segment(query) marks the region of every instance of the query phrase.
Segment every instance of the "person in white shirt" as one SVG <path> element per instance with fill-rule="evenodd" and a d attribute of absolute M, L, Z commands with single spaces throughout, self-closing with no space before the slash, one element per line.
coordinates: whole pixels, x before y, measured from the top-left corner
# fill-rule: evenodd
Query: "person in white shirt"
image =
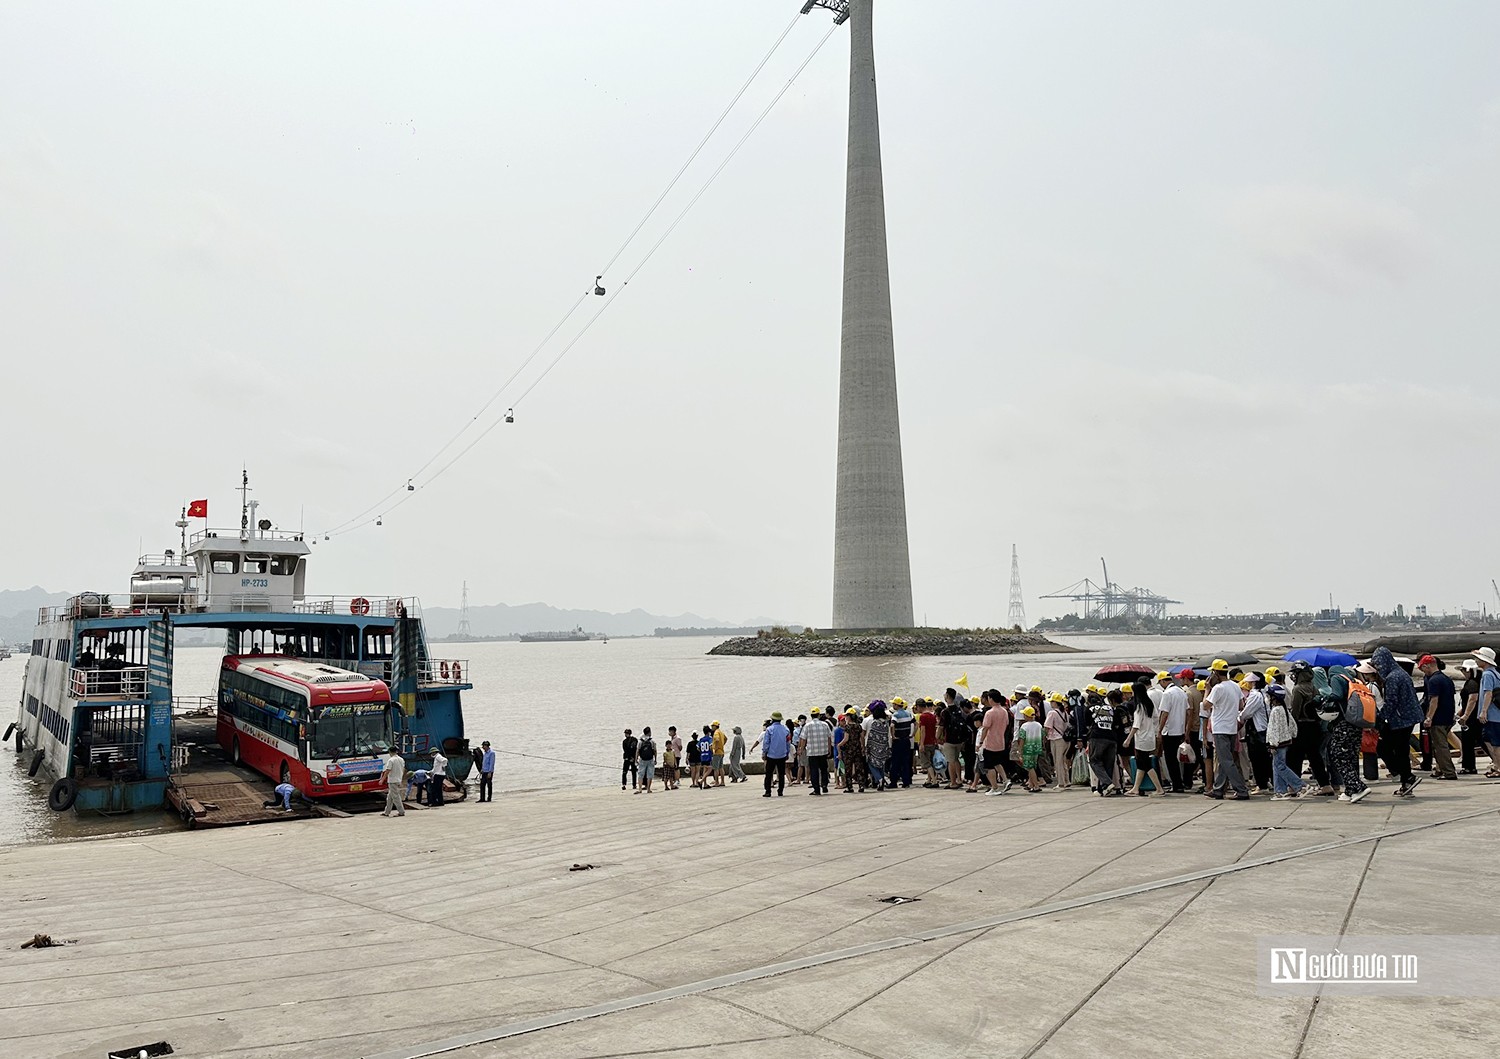
<path fill-rule="evenodd" d="M 405 761 L 393 746 L 383 764 L 381 778 L 386 785 L 386 806 L 382 815 L 388 817 L 394 813 L 399 816 L 404 816 L 403 787 L 405 772 Z"/>
<path fill-rule="evenodd" d="M 1156 681 L 1148 690 L 1148 695 L 1155 710 L 1160 711 L 1165 691 L 1172 685 L 1172 676 L 1167 672 L 1163 671 L 1156 674 Z"/>
<path fill-rule="evenodd" d="M 1240 714 L 1240 723 L 1253 782 L 1252 792 L 1266 792 L 1272 788 L 1271 759 L 1267 744 L 1266 733 L 1269 719 L 1268 704 L 1260 688 L 1259 674 L 1252 673 L 1247 675 L 1240 684 L 1245 694 Z"/>
<path fill-rule="evenodd" d="M 1130 793 L 1144 797 L 1148 794 L 1141 789 L 1148 774 L 1159 795 L 1164 796 L 1167 792 L 1155 763 L 1161 713 L 1155 709 L 1148 692 L 1144 698 L 1138 696 L 1132 726 L 1126 742 L 1133 747 L 1135 770 L 1135 779 Z"/>
<path fill-rule="evenodd" d="M 428 787 L 428 808 L 444 805 L 444 791 L 443 787 L 448 761 L 439 748 L 433 748 L 432 753 L 432 761 L 429 772 Z"/>
<path fill-rule="evenodd" d="M 1207 797 L 1223 800 L 1230 788 L 1234 789 L 1234 800 L 1249 800 L 1248 789 L 1236 761 L 1235 742 L 1239 727 L 1239 716 L 1242 703 L 1242 694 L 1239 685 L 1229 679 L 1228 664 L 1222 659 L 1215 659 L 1210 667 L 1209 688 L 1205 704 L 1210 707 L 1209 723 L 1214 749 L 1214 787 L 1204 792 Z"/>
<path fill-rule="evenodd" d="M 1186 724 L 1189 702 L 1187 691 L 1180 680 L 1164 688 L 1158 709 L 1161 716 L 1160 734 L 1161 750 L 1160 755 L 1172 793 L 1183 793 L 1186 788 L 1179 756 L 1180 748 L 1186 736 Z"/>

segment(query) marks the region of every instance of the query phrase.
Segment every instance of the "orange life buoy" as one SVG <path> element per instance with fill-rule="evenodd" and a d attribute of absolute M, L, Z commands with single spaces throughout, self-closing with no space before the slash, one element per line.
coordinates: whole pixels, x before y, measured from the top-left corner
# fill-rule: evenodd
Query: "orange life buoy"
<path fill-rule="evenodd" d="M 440 667 L 440 672 L 442 680 L 447 680 L 449 677 L 449 664 L 446 660 L 441 662 Z"/>
<path fill-rule="evenodd" d="M 363 597 L 357 597 L 350 601 L 350 610 L 351 614 L 360 615 L 368 615 L 370 608 L 369 600 Z"/>
<path fill-rule="evenodd" d="M 460 682 L 462 678 L 461 675 L 461 666 L 459 662 L 455 661 L 452 665 L 452 675 L 455 682 Z"/>

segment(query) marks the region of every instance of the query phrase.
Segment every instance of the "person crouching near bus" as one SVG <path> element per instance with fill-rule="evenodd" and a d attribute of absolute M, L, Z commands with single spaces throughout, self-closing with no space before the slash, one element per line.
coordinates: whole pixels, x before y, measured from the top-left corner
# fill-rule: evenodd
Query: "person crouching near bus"
<path fill-rule="evenodd" d="M 444 803 L 444 781 L 446 777 L 447 759 L 442 753 L 440 748 L 433 748 L 432 753 L 432 761 L 428 781 L 428 807 L 441 807 Z"/>
<path fill-rule="evenodd" d="M 382 815 L 388 817 L 394 812 L 399 816 L 404 816 L 403 785 L 406 770 L 404 760 L 395 747 L 392 746 L 383 764 L 380 780 L 386 785 L 386 806 Z"/>
<path fill-rule="evenodd" d="M 406 800 L 415 800 L 416 804 L 420 805 L 424 804 L 430 773 L 428 769 L 423 767 L 419 767 L 408 773 L 405 795 Z"/>
<path fill-rule="evenodd" d="M 276 808 L 279 804 L 281 812 L 291 812 L 291 799 L 297 792 L 295 787 L 286 781 L 275 786 L 273 796 L 263 804 L 263 808 Z"/>

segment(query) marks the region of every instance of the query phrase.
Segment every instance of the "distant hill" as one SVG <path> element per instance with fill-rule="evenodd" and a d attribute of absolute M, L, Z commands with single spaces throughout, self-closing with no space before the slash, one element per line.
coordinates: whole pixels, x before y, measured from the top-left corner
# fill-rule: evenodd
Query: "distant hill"
<path fill-rule="evenodd" d="M 623 613 L 557 608 L 541 602 L 516 605 L 501 604 L 470 607 L 471 632 L 478 637 L 496 637 L 543 631 L 566 630 L 581 626 L 585 631 L 612 636 L 652 636 L 658 628 L 694 628 L 709 631 L 787 624 L 769 619 L 754 618 L 746 622 L 728 622 L 691 613 L 661 616 L 638 609 Z M 0 640 L 7 643 L 31 641 L 38 607 L 63 604 L 72 593 L 50 593 L 38 587 L 22 590 L 0 591 Z M 422 611 L 430 638 L 440 639 L 458 632 L 459 612 L 456 608 L 428 607 Z"/>
<path fill-rule="evenodd" d="M 39 608 L 63 604 L 71 594 L 66 592 L 50 593 L 37 586 L 22 590 L 0 590 L 0 643 L 31 642 Z"/>
<path fill-rule="evenodd" d="M 566 630 L 581 627 L 587 632 L 616 636 L 651 636 L 659 628 L 700 628 L 706 630 L 730 629 L 742 625 L 689 613 L 668 616 L 652 614 L 638 608 L 625 613 L 613 613 L 594 610 L 562 609 L 542 603 L 514 605 L 501 604 L 469 607 L 471 633 L 481 637 L 509 636 L 542 631 Z M 452 608 L 424 607 L 423 614 L 429 637 L 440 639 L 456 633 L 459 621 L 459 610 Z M 746 624 L 761 625 L 757 621 Z"/>

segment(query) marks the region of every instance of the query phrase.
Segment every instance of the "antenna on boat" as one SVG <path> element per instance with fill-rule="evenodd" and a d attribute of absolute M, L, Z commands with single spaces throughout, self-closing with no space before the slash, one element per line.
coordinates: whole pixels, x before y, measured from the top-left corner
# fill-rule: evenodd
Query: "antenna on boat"
<path fill-rule="evenodd" d="M 181 514 L 179 519 L 175 525 L 180 529 L 181 547 L 181 554 L 186 555 L 187 550 L 186 543 L 186 529 L 188 526 L 186 511 L 185 507 L 181 509 Z"/>
<path fill-rule="evenodd" d="M 242 466 L 242 483 L 240 490 L 242 497 L 241 540 L 245 541 L 249 539 L 249 510 L 248 493 L 251 489 L 248 484 L 248 470 Z"/>

